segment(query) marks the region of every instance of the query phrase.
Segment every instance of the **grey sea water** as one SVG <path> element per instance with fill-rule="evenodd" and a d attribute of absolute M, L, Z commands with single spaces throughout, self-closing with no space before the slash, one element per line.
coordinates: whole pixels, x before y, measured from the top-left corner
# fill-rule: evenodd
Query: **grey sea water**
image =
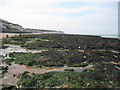
<path fill-rule="evenodd" d="M 120 35 L 116 34 L 102 34 L 98 36 L 100 36 L 110 38 L 119 38 L 120 40 Z"/>

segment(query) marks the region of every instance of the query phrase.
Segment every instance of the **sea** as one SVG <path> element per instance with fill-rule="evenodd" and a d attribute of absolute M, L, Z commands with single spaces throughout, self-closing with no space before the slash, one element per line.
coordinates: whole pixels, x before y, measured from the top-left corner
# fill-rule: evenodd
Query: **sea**
<path fill-rule="evenodd" d="M 69 34 L 82 35 L 87 35 L 100 36 L 106 38 L 116 38 L 120 39 L 120 34 L 90 34 L 80 33 L 82 34 L 74 33 L 67 33 L 65 34 Z"/>
<path fill-rule="evenodd" d="M 120 35 L 116 34 L 102 34 L 98 36 L 109 38 L 116 38 L 120 39 Z"/>

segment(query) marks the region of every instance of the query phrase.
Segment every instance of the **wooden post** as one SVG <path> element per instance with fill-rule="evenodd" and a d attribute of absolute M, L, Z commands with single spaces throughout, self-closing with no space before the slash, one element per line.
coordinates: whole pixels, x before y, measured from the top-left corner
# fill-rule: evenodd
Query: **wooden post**
<path fill-rule="evenodd" d="M 6 35 L 7 38 L 9 38 L 9 35 Z"/>

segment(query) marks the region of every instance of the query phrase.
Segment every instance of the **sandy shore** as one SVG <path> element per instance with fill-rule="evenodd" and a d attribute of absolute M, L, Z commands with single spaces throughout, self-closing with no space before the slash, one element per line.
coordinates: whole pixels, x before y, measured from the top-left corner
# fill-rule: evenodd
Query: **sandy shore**
<path fill-rule="evenodd" d="M 10 37 L 15 35 L 19 35 L 20 34 L 10 33 L 0 33 L 0 39 L 5 38 L 6 38 L 6 35 L 10 36 Z"/>
<path fill-rule="evenodd" d="M 10 38 L 11 36 L 20 35 L 20 34 L 15 33 L 0 33 L 0 39 L 5 38 L 6 38 L 7 34 Z M 21 33 L 21 34 L 22 35 L 35 34 L 43 34 L 41 33 Z"/>

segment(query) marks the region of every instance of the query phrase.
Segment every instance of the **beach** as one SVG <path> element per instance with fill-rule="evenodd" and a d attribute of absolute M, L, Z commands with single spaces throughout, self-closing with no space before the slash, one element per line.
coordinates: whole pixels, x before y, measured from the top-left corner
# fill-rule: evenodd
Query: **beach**
<path fill-rule="evenodd" d="M 36 34 L 43 34 L 41 33 L 0 33 L 0 39 L 5 38 L 6 38 L 7 34 L 9 37 L 20 35 L 20 34 L 23 35 Z"/>

